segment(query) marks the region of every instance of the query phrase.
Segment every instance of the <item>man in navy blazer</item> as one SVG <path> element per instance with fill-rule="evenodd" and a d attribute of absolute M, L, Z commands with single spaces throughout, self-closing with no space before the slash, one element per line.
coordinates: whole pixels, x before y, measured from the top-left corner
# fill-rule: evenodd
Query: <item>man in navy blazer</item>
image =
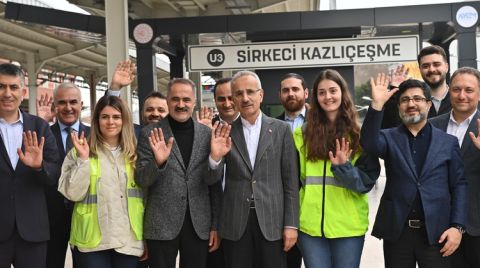
<path fill-rule="evenodd" d="M 465 167 L 465 175 L 468 182 L 469 200 L 468 221 L 466 227 L 466 232 L 463 236 L 459 249 L 453 256 L 453 267 L 465 267 L 467 268 L 480 267 L 480 194 L 480 151 L 474 145 L 475 137 L 479 135 L 477 125 L 477 121 L 480 117 L 480 111 L 478 111 L 478 103 L 480 100 L 480 72 L 474 68 L 468 67 L 463 67 L 456 70 L 452 76 L 449 91 L 452 109 L 451 113 L 443 114 L 430 120 L 432 124 L 447 133 L 457 137 Z M 468 136 L 471 132 L 473 137 Z"/>
<path fill-rule="evenodd" d="M 47 122 L 35 116 L 22 112 L 19 108 L 26 94 L 25 79 L 23 72 L 19 67 L 12 64 L 0 64 L 0 131 L 1 135 L 0 144 L 0 183 L 0 267 L 10 267 L 13 263 L 16 268 L 45 267 L 47 241 L 50 237 L 48 216 L 44 189 L 46 185 L 54 185 L 59 175 L 60 170 L 58 153 L 54 138 Z"/>
<path fill-rule="evenodd" d="M 384 74 L 379 74 L 376 80 L 371 79 L 373 101 L 367 113 L 361 132 L 361 144 L 365 151 L 384 159 L 387 179 L 384 193 L 381 199 L 372 235 L 384 240 L 385 267 L 415 267 L 416 261 L 420 267 L 450 267 L 451 261 L 450 255 L 458 248 L 467 222 L 467 184 L 464 174 L 463 165 L 457 139 L 432 126 L 427 120 L 428 112 L 431 106 L 431 95 L 429 87 L 426 83 L 413 79 L 402 82 L 398 89 L 387 90 L 388 82 Z M 401 126 L 380 131 L 384 104 L 397 90 L 399 97 L 399 113 L 403 123 Z"/>

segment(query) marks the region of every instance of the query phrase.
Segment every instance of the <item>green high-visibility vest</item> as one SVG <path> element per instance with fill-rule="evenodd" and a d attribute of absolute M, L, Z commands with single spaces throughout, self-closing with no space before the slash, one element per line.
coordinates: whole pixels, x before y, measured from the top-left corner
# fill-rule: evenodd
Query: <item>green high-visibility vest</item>
<path fill-rule="evenodd" d="M 331 162 L 322 160 L 316 161 L 310 161 L 306 159 L 306 146 L 304 146 L 302 127 L 298 127 L 294 132 L 294 139 L 296 147 L 299 153 L 300 171 L 300 179 L 302 186 L 299 193 L 300 209 L 299 230 L 312 236 L 320 236 L 328 238 L 339 238 L 346 237 L 361 236 L 365 234 L 368 228 L 368 195 L 355 192 L 343 187 L 341 182 L 335 177 L 331 170 Z M 358 160 L 359 154 L 357 152 L 352 161 L 352 166 Z"/>
<path fill-rule="evenodd" d="M 90 184 L 88 192 L 84 200 L 75 203 L 73 212 L 70 239 L 69 243 L 80 248 L 94 248 L 98 246 L 101 241 L 102 236 L 98 221 L 97 190 L 99 180 L 101 176 L 101 171 L 99 162 L 97 158 L 89 158 L 90 162 Z M 133 178 L 133 168 L 126 158 L 125 163 L 125 175 L 127 178 L 127 201 L 130 226 L 137 240 L 143 240 L 143 219 L 144 209 L 143 194 L 141 189 L 135 182 Z"/>

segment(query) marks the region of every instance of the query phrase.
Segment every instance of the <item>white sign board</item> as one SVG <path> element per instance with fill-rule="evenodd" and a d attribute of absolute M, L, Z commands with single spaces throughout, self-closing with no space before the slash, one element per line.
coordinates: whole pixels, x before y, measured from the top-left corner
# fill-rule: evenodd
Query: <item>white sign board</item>
<path fill-rule="evenodd" d="M 196 71 L 229 70 L 236 69 L 263 69 L 286 68 L 295 68 L 366 64 L 371 64 L 393 62 L 416 61 L 419 50 L 419 36 L 396 36 L 392 37 L 364 38 L 317 40 L 280 42 L 254 43 L 214 46 L 188 46 L 189 71 Z"/>

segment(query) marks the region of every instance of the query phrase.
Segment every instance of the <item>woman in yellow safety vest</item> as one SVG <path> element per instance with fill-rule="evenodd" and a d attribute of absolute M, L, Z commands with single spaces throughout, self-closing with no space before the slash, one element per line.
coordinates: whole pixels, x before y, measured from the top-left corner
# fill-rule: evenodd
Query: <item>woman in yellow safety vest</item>
<path fill-rule="evenodd" d="M 380 169 L 378 158 L 373 157 L 363 154 L 359 144 L 359 138 L 360 128 L 358 124 L 358 118 L 353 101 L 346 82 L 338 72 L 334 70 L 328 69 L 321 72 L 315 80 L 308 114 L 305 124 L 294 131 L 295 144 L 299 154 L 301 187 L 300 192 L 300 221 L 298 243 L 307 268 L 328 268 L 332 267 L 353 268 L 359 267 L 364 241 L 364 235 L 368 228 L 368 200 L 366 194 L 373 186 L 379 175 Z"/>
<path fill-rule="evenodd" d="M 72 132 L 70 136 L 74 147 L 68 154 L 63 164 L 58 189 L 67 199 L 75 202 L 72 218 L 72 224 L 69 244 L 74 247 L 73 252 L 75 267 L 84 268 L 102 268 L 106 267 L 121 268 L 136 268 L 140 256 L 144 254 L 143 237 L 143 218 L 144 208 L 142 191 L 134 182 L 134 166 L 136 159 L 136 141 L 133 129 L 131 113 L 122 100 L 114 96 L 105 96 L 100 99 L 95 108 L 92 119 L 91 136 L 88 142 L 83 133 L 79 135 Z"/>

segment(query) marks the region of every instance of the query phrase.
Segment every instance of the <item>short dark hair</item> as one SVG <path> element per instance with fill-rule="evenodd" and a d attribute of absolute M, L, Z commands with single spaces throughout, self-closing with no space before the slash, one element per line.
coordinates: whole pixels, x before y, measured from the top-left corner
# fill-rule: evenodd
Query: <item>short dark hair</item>
<path fill-rule="evenodd" d="M 174 78 L 170 80 L 167 86 L 167 95 L 170 93 L 171 89 L 172 88 L 174 84 L 182 84 L 191 86 L 192 90 L 194 93 L 195 95 L 196 90 L 196 86 L 194 82 L 192 80 L 185 78 Z"/>
<path fill-rule="evenodd" d="M 304 77 L 302 75 L 295 73 L 287 73 L 282 77 L 281 82 L 289 78 L 295 78 L 301 81 L 302 86 L 304 90 L 308 87 L 307 86 Z"/>
<path fill-rule="evenodd" d="M 419 80 L 413 79 L 408 79 L 403 82 L 399 85 L 399 89 L 397 93 L 399 98 L 406 90 L 407 90 L 411 88 L 421 88 L 423 92 L 425 98 L 429 101 L 431 100 L 431 90 L 429 86 L 424 82 Z"/>
<path fill-rule="evenodd" d="M 162 92 L 157 91 L 153 91 L 151 92 L 145 97 L 145 101 L 150 98 L 157 98 L 166 100 L 166 96 L 161 93 Z"/>
<path fill-rule="evenodd" d="M 21 68 L 19 66 L 9 63 L 2 63 L 4 64 L 0 64 L 0 75 L 14 76 L 20 78 L 21 86 L 23 87 L 25 84 L 25 75 Z"/>
<path fill-rule="evenodd" d="M 421 59 L 425 56 L 434 54 L 438 54 L 442 56 L 445 62 L 448 62 L 447 56 L 445 50 L 441 47 L 437 45 L 432 45 L 421 49 L 421 50 L 417 58 L 418 63 L 420 66 L 420 63 Z"/>
<path fill-rule="evenodd" d="M 477 79 L 478 84 L 480 87 L 480 71 L 474 68 L 470 67 L 462 67 L 458 69 L 452 74 L 450 81 L 453 81 L 454 77 L 461 74 L 469 74 L 473 76 Z"/>
<path fill-rule="evenodd" d="M 216 85 L 215 83 L 213 90 L 214 98 L 216 97 L 216 91 L 218 86 L 226 83 L 228 83 L 233 79 L 230 77 L 224 77 L 226 78 L 222 78 L 216 81 Z"/>

